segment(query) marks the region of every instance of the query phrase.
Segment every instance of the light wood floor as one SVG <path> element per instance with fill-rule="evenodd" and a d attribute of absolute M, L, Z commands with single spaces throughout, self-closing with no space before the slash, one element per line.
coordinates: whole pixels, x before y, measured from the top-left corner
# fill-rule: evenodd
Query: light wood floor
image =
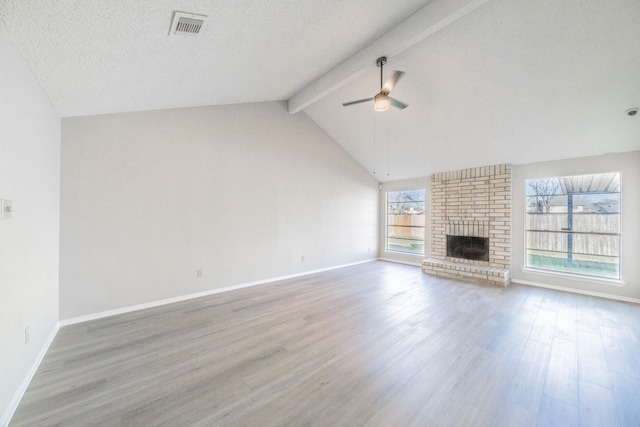
<path fill-rule="evenodd" d="M 276 426 L 448 426 L 640 426 L 640 306 L 516 285 L 505 290 L 433 278 L 410 266 L 378 262 L 327 272 L 65 327 L 60 330 L 16 412 L 11 425 L 116 426 L 185 425 Z"/>

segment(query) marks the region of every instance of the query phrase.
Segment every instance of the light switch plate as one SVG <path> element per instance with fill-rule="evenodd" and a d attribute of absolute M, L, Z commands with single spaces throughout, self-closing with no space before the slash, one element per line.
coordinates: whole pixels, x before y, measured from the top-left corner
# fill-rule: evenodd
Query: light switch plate
<path fill-rule="evenodd" d="M 12 201 L 9 199 L 2 199 L 0 203 L 1 214 L 1 218 L 4 219 L 11 219 L 12 217 L 13 210 L 12 205 Z"/>

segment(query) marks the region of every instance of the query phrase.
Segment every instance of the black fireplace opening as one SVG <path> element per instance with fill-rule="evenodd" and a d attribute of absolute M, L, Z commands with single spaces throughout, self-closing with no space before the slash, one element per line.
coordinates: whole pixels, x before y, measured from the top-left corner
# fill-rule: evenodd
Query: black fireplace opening
<path fill-rule="evenodd" d="M 489 239 L 479 237 L 463 236 L 447 235 L 447 256 L 450 257 L 482 261 L 489 261 Z"/>

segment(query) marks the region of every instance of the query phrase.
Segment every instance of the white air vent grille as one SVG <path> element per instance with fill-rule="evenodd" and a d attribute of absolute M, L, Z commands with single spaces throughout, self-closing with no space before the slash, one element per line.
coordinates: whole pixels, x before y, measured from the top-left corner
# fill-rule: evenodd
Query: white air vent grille
<path fill-rule="evenodd" d="M 197 20 L 186 18 L 180 18 L 176 30 L 176 34 L 182 33 L 197 34 L 200 30 L 204 21 L 202 20 Z"/>
<path fill-rule="evenodd" d="M 206 16 L 189 13 L 175 11 L 174 14 L 170 30 L 169 35 L 185 35 L 194 36 L 199 34 L 205 22 Z"/>

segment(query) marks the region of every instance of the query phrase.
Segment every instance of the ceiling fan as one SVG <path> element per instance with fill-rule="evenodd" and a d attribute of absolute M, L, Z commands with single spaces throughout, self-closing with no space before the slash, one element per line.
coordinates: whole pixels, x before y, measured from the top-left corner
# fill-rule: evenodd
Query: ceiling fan
<path fill-rule="evenodd" d="M 374 111 L 384 111 L 388 110 L 390 105 L 392 105 L 397 108 L 402 109 L 408 107 L 408 105 L 389 96 L 395 85 L 405 73 L 401 71 L 397 71 L 383 83 L 383 67 L 387 62 L 387 57 L 381 57 L 376 60 L 376 64 L 380 69 L 380 86 L 381 84 L 380 92 L 373 97 L 344 103 L 341 105 L 348 106 L 361 103 L 374 101 Z"/>

